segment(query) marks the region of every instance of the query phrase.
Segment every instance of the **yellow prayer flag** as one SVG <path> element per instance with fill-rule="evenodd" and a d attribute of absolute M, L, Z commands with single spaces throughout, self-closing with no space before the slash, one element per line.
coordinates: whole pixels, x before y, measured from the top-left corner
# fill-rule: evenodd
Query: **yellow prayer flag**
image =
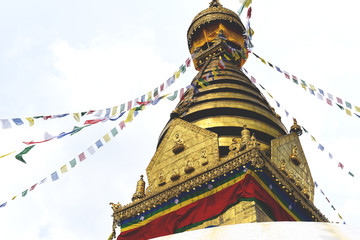
<path fill-rule="evenodd" d="M 234 56 L 235 54 L 235 60 L 236 62 L 239 58 L 240 60 L 240 57 L 237 51 L 233 51 L 235 52 Z"/>
<path fill-rule="evenodd" d="M 214 79 L 218 78 L 217 77 L 217 73 L 215 69 L 213 69 L 212 72 L 214 76 Z"/>
<path fill-rule="evenodd" d="M 310 85 L 310 89 L 314 91 L 316 91 L 316 89 L 312 84 L 308 84 Z"/>
<path fill-rule="evenodd" d="M 151 91 L 149 92 L 148 93 L 148 100 L 147 98 L 148 102 L 152 97 L 152 91 Z"/>
<path fill-rule="evenodd" d="M 112 240 L 113 238 L 113 233 L 111 233 L 111 234 L 108 239 L 108 240 Z"/>
<path fill-rule="evenodd" d="M 131 122 L 133 120 L 133 116 L 135 111 L 135 108 L 134 108 L 130 110 L 128 114 L 127 119 L 123 122 Z"/>
<path fill-rule="evenodd" d="M 355 106 L 356 111 L 359 112 L 360 112 L 360 108 L 357 106 Z"/>
<path fill-rule="evenodd" d="M 103 139 L 106 141 L 104 142 L 109 142 L 111 140 L 109 135 L 107 134 L 103 136 Z"/>
<path fill-rule="evenodd" d="M 112 116 L 115 115 L 116 115 L 118 107 L 119 106 L 114 106 L 112 110 Z"/>
<path fill-rule="evenodd" d="M 311 134 L 311 137 L 312 141 L 316 142 L 316 140 Z"/>
<path fill-rule="evenodd" d="M 242 2 L 244 6 L 248 8 L 252 2 L 252 0 L 240 0 L 241 4 Z"/>
<path fill-rule="evenodd" d="M 342 220 L 343 220 L 342 216 L 338 213 L 339 218 Z"/>
<path fill-rule="evenodd" d="M 0 156 L 0 158 L 6 157 L 7 156 L 11 154 L 16 152 L 17 151 L 12 151 L 14 152 L 11 152 L 2 156 Z"/>
<path fill-rule="evenodd" d="M 301 84 L 302 88 L 306 91 L 306 87 L 302 82 Z"/>
<path fill-rule="evenodd" d="M 273 98 L 273 96 L 268 92 L 267 92 L 270 97 Z"/>
<path fill-rule="evenodd" d="M 205 87 L 202 82 L 198 81 L 198 84 L 202 87 L 200 88 L 204 88 Z"/>
<path fill-rule="evenodd" d="M 78 113 L 73 113 L 73 116 L 76 121 L 80 122 L 80 114 Z"/>
<path fill-rule="evenodd" d="M 346 108 L 345 110 L 347 115 L 352 116 L 351 111 Z"/>
<path fill-rule="evenodd" d="M 261 61 L 265 64 L 266 64 L 266 61 L 260 57 L 259 57 Z"/>
<path fill-rule="evenodd" d="M 34 124 L 34 119 L 32 118 L 26 118 L 27 122 L 28 121 L 30 126 L 33 126 Z"/>
<path fill-rule="evenodd" d="M 15 196 L 11 199 L 13 200 L 18 196 Z"/>
<path fill-rule="evenodd" d="M 65 165 L 60 168 L 62 174 L 63 173 L 64 173 L 68 171 L 67 166 L 68 165 Z"/>
<path fill-rule="evenodd" d="M 175 79 L 176 79 L 180 77 L 180 70 L 177 71 L 173 74 L 175 75 Z"/>

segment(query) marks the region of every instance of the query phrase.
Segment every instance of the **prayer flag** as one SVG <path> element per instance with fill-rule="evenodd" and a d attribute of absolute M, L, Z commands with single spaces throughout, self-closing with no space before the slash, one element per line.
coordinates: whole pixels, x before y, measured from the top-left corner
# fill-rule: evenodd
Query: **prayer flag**
<path fill-rule="evenodd" d="M 158 88 L 159 87 L 155 88 L 153 92 L 155 93 L 153 95 L 155 98 L 158 97 Z"/>
<path fill-rule="evenodd" d="M 111 131 L 111 132 L 114 138 L 118 133 L 118 131 L 115 126 Z"/>
<path fill-rule="evenodd" d="M 275 66 L 276 70 L 281 73 L 283 73 L 281 69 L 279 67 Z"/>
<path fill-rule="evenodd" d="M 360 112 L 360 108 L 357 106 L 355 106 L 356 111 L 359 112 Z"/>
<path fill-rule="evenodd" d="M 160 92 L 164 91 L 165 84 L 163 82 L 160 86 Z"/>
<path fill-rule="evenodd" d="M 15 196 L 11 199 L 13 200 L 18 196 Z"/>
<path fill-rule="evenodd" d="M 21 152 L 15 156 L 15 158 L 22 162 L 26 164 L 26 163 L 22 156 L 25 154 L 26 154 L 36 145 L 32 145 L 32 146 L 27 147 Z"/>
<path fill-rule="evenodd" d="M 326 196 L 326 200 L 328 201 L 329 204 L 331 202 L 329 200 Z"/>
<path fill-rule="evenodd" d="M 34 190 L 37 185 L 37 183 L 32 186 L 31 187 L 29 191 L 30 191 Z"/>
<path fill-rule="evenodd" d="M 178 90 L 176 90 L 172 96 L 169 96 L 166 98 L 172 101 L 176 99 L 178 92 Z"/>
<path fill-rule="evenodd" d="M 333 159 L 333 156 L 330 152 L 329 154 L 329 158 L 332 159 Z"/>
<path fill-rule="evenodd" d="M 7 119 L 0 119 L 0 121 L 2 124 L 2 128 L 5 129 L 11 128 L 11 124 L 9 120 Z"/>
<path fill-rule="evenodd" d="M 28 190 L 26 190 L 22 192 L 22 197 L 25 197 L 27 194 Z"/>
<path fill-rule="evenodd" d="M 301 83 L 306 86 L 307 86 L 306 82 L 303 80 L 301 80 Z"/>
<path fill-rule="evenodd" d="M 330 99 L 326 98 L 327 103 L 331 106 L 332 106 L 332 101 Z"/>
<path fill-rule="evenodd" d="M 294 83 L 298 84 L 298 80 L 296 76 L 292 75 L 292 80 L 293 78 Z"/>
<path fill-rule="evenodd" d="M 341 99 L 337 97 L 338 98 L 336 98 L 338 103 L 343 104 L 343 103 L 342 99 Z"/>
<path fill-rule="evenodd" d="M 248 8 L 247 14 L 247 18 L 249 18 L 250 20 L 251 16 L 252 8 L 250 8 L 252 7 Z"/>
<path fill-rule="evenodd" d="M 179 69 L 183 75 L 186 71 L 186 65 L 182 64 Z"/>
<path fill-rule="evenodd" d="M 192 83 L 191 86 L 194 90 L 195 95 L 197 93 L 199 93 L 199 91 L 197 87 L 196 87 L 194 83 Z M 168 97 L 168 99 L 169 99 L 169 98 Z"/>
<path fill-rule="evenodd" d="M 57 172 L 56 171 L 51 174 L 52 181 L 55 181 L 59 179 Z"/>
<path fill-rule="evenodd" d="M 344 167 L 344 166 L 340 161 L 338 164 L 338 168 L 339 166 L 342 170 Z"/>
<path fill-rule="evenodd" d="M 63 174 L 67 172 L 68 171 L 67 166 L 66 164 L 64 165 L 60 168 L 61 173 L 63 173 Z"/>
<path fill-rule="evenodd" d="M 88 125 L 95 124 L 101 122 L 105 120 L 105 118 L 100 118 L 102 119 L 98 119 L 86 120 L 84 124 L 84 125 Z"/>
<path fill-rule="evenodd" d="M 95 111 L 96 110 L 91 110 L 87 112 L 87 115 L 93 114 Z M 68 115 L 67 113 L 66 115 Z M 64 113 L 64 115 L 65 115 L 65 114 Z M 61 114 L 61 116 L 62 116 L 62 115 Z"/>
<path fill-rule="evenodd" d="M 342 220 L 343 220 L 342 216 L 338 213 L 339 218 Z"/>
<path fill-rule="evenodd" d="M 320 144 L 318 145 L 318 149 L 320 149 L 322 151 L 324 151 L 324 147 Z"/>
<path fill-rule="evenodd" d="M 53 136 L 47 132 L 44 133 L 44 138 L 45 140 L 49 140 L 55 137 Z"/>
<path fill-rule="evenodd" d="M 179 70 L 174 73 L 175 79 L 179 78 L 180 76 L 180 70 Z"/>
<path fill-rule="evenodd" d="M 318 183 L 317 185 L 316 180 L 314 183 L 315 187 L 318 187 Z"/>
<path fill-rule="evenodd" d="M 318 99 L 323 100 L 323 95 L 322 95 L 319 93 L 317 93 Z"/>
<path fill-rule="evenodd" d="M 175 76 L 174 75 L 167 80 L 167 85 L 168 87 L 172 85 L 170 84 L 173 84 L 175 81 Z"/>
<path fill-rule="evenodd" d="M 260 84 L 259 85 L 263 90 L 267 90 Z"/>
<path fill-rule="evenodd" d="M 309 88 L 310 93 L 313 95 L 315 95 L 315 94 L 313 90 Z"/>
<path fill-rule="evenodd" d="M 284 74 L 287 79 L 290 79 L 290 77 L 289 73 L 288 73 L 284 71 Z"/>
<path fill-rule="evenodd" d="M 334 206 L 332 204 L 331 206 L 333 210 L 336 210 Z"/>
<path fill-rule="evenodd" d="M 324 192 L 320 189 L 320 192 L 325 196 Z"/>
<path fill-rule="evenodd" d="M 289 115 L 289 114 L 286 109 L 285 111 L 287 118 Z"/>
<path fill-rule="evenodd" d="M 262 58 L 258 58 L 265 64 L 266 64 L 266 61 Z"/>
<path fill-rule="evenodd" d="M 7 203 L 6 201 L 5 203 L 1 204 L 0 207 L 1 208 L 5 207 Z"/>
<path fill-rule="evenodd" d="M 251 81 L 254 83 L 256 83 L 256 79 L 252 76 L 251 77 Z"/>
<path fill-rule="evenodd" d="M 114 106 L 112 110 L 112 114 L 111 115 L 113 116 L 117 114 L 117 112 L 118 106 Z"/>
<path fill-rule="evenodd" d="M 343 109 L 345 108 L 337 103 L 336 104 L 341 110 L 345 110 Z"/>
<path fill-rule="evenodd" d="M 130 110 L 128 114 L 127 119 L 126 118 L 125 122 L 131 122 L 132 121 L 134 116 L 135 108 L 134 108 Z"/>
<path fill-rule="evenodd" d="M 311 137 L 312 141 L 316 142 L 316 140 L 311 134 Z"/>
<path fill-rule="evenodd" d="M 191 61 L 189 57 L 185 62 L 187 67 L 190 67 L 191 63 Z"/>
<path fill-rule="evenodd" d="M 14 152 L 11 152 L 1 156 L 0 157 L 1 158 L 5 157 L 11 154 L 16 152 L 17 151 L 12 151 Z"/>
<path fill-rule="evenodd" d="M 39 185 L 45 183 L 47 179 L 48 178 L 46 178 L 42 179 L 39 183 Z"/>
<path fill-rule="evenodd" d="M 347 109 L 345 109 L 347 115 L 351 116 L 351 111 Z"/>
<path fill-rule="evenodd" d="M 310 85 L 310 89 L 314 91 L 315 93 L 316 89 L 311 83 Z"/>
<path fill-rule="evenodd" d="M 354 174 L 349 171 L 348 174 L 353 177 L 354 177 Z"/>
<path fill-rule="evenodd" d="M 268 92 L 267 92 L 270 97 L 273 98 L 273 96 Z"/>
<path fill-rule="evenodd" d="M 181 88 L 180 91 L 180 100 L 183 100 L 184 96 L 184 88 Z"/>
<path fill-rule="evenodd" d="M 301 86 L 306 92 L 306 86 L 302 83 L 301 82 Z"/>
<path fill-rule="evenodd" d="M 74 119 L 78 122 L 80 122 L 80 114 L 78 113 L 73 113 L 73 115 Z"/>
<path fill-rule="evenodd" d="M 329 93 L 327 93 L 329 99 L 332 100 L 333 100 L 333 95 Z"/>
<path fill-rule="evenodd" d="M 277 107 L 280 107 L 280 103 L 279 103 L 276 101 L 275 101 L 277 105 Z"/>
<path fill-rule="evenodd" d="M 269 62 L 268 61 L 268 65 L 273 68 L 275 67 Z"/>
<path fill-rule="evenodd" d="M 132 101 L 128 101 L 128 103 L 127 107 L 128 105 L 127 109 L 128 111 L 131 110 L 132 106 Z"/>
<path fill-rule="evenodd" d="M 356 116 L 360 118 L 360 115 L 359 115 L 355 113 L 354 113 Z"/>
<path fill-rule="evenodd" d="M 76 166 L 76 159 L 75 158 L 73 159 L 69 162 L 72 169 L 73 168 Z"/>
<path fill-rule="evenodd" d="M 96 141 L 95 145 L 96 145 L 98 149 L 104 145 L 102 144 L 101 140 L 97 140 L 99 141 Z"/>
<path fill-rule="evenodd" d="M 222 71 L 223 70 L 225 69 L 225 66 L 223 62 L 222 61 L 221 59 L 220 62 L 219 61 L 218 65 Z"/>
<path fill-rule="evenodd" d="M 106 143 L 110 141 L 111 140 L 109 135 L 107 134 L 103 136 L 103 140 L 104 139 Z"/>
<path fill-rule="evenodd" d="M 350 103 L 346 101 L 345 102 L 346 107 L 349 107 L 347 108 L 352 109 L 352 107 L 351 103 Z"/>
<path fill-rule="evenodd" d="M 87 148 L 87 150 L 92 156 L 95 152 L 95 150 L 93 146 L 91 146 Z"/>
<path fill-rule="evenodd" d="M 141 102 L 145 102 L 145 94 L 141 96 Z"/>
<path fill-rule="evenodd" d="M 98 110 L 96 114 L 94 114 L 94 116 L 98 117 L 102 117 L 101 116 L 103 112 L 103 110 Z"/>
<path fill-rule="evenodd" d="M 15 124 L 19 126 L 19 125 L 23 125 L 25 123 L 21 120 L 23 119 L 18 118 L 14 118 L 12 119 Z"/>
<path fill-rule="evenodd" d="M 91 125 L 87 125 L 80 127 L 74 126 L 72 133 L 71 131 L 70 134 L 71 136 L 79 132 L 84 128 L 89 126 Z"/>
<path fill-rule="evenodd" d="M 324 96 L 325 96 L 324 93 L 324 91 L 320 89 L 319 88 L 319 92 Z"/>
<path fill-rule="evenodd" d="M 303 126 L 302 128 L 307 134 L 308 132 Z"/>
<path fill-rule="evenodd" d="M 248 72 L 244 67 L 243 69 L 246 74 L 248 74 Z"/>
<path fill-rule="evenodd" d="M 78 155 L 80 162 L 81 162 L 86 159 L 85 153 L 83 151 L 80 155 L 79 153 L 79 157 Z"/>
<path fill-rule="evenodd" d="M 34 119 L 32 118 L 26 118 L 27 122 L 28 121 L 30 126 L 33 126 L 34 124 Z"/>
<path fill-rule="evenodd" d="M 123 121 L 119 123 L 120 129 L 122 130 L 125 126 L 125 122 Z"/>
<path fill-rule="evenodd" d="M 121 104 L 120 108 L 120 112 L 123 112 L 125 109 L 125 103 L 124 103 L 122 104 Z"/>

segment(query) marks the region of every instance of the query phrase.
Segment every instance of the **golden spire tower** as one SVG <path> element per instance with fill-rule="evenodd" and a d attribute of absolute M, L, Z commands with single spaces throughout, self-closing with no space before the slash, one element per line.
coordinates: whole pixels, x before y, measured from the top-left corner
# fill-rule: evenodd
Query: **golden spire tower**
<path fill-rule="evenodd" d="M 244 37 L 245 29 L 237 14 L 221 5 L 218 0 L 213 0 L 208 8 L 196 15 L 188 30 L 187 39 L 190 52 L 192 54 L 195 68 L 199 71 L 192 81 L 193 88 L 187 90 L 171 115 L 170 120 L 161 132 L 156 151 L 146 170 L 148 182 L 147 188 L 142 178 L 138 181 L 136 191 L 132 198 L 133 202 L 124 206 L 112 203 L 113 210 L 114 226 L 119 225 L 122 229 L 118 239 L 147 239 L 189 230 L 232 224 L 271 221 L 328 221 L 313 204 L 314 194 L 314 183 L 299 138 L 302 132 L 295 119 L 289 134 L 280 118 L 255 86 L 240 69 L 246 61 L 248 55 Z"/>

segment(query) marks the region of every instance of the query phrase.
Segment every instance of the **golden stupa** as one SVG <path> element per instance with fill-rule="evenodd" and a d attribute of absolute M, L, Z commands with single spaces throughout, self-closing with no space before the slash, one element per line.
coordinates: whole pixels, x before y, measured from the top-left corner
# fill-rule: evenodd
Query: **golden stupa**
<path fill-rule="evenodd" d="M 192 54 L 195 67 L 199 72 L 192 81 L 193 88 L 186 91 L 160 135 L 156 151 L 146 170 L 148 182 L 147 188 L 142 176 L 137 184 L 136 191 L 132 198 L 132 202 L 126 205 L 112 204 L 114 224 L 114 238 L 116 225 L 121 226 L 121 233 L 117 239 L 147 239 L 185 231 L 215 226 L 243 223 L 279 221 L 328 221 L 313 204 L 314 196 L 314 183 L 299 138 L 302 132 L 295 119 L 289 133 L 282 123 L 280 118 L 255 86 L 240 69 L 247 60 L 247 51 L 244 38 L 245 28 L 237 14 L 221 5 L 218 0 L 213 0 L 208 8 L 196 15 L 189 28 L 187 38 L 189 49 Z"/>

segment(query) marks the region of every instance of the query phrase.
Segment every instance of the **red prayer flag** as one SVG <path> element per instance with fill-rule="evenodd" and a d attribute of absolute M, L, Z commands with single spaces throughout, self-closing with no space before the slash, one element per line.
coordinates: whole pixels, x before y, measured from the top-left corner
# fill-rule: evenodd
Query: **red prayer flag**
<path fill-rule="evenodd" d="M 344 167 L 344 166 L 340 161 L 338 164 L 338 168 L 339 166 L 342 170 Z"/>
<path fill-rule="evenodd" d="M 330 99 L 326 98 L 327 103 L 332 106 L 332 101 Z"/>
<path fill-rule="evenodd" d="M 252 76 L 251 77 L 251 81 L 254 83 L 256 83 L 256 79 Z"/>
<path fill-rule="evenodd" d="M 326 197 L 326 200 L 330 203 L 329 199 Z"/>
<path fill-rule="evenodd" d="M 51 115 L 49 116 L 43 116 L 43 119 L 46 120 L 52 117 Z"/>
<path fill-rule="evenodd" d="M 184 96 L 184 88 L 181 88 L 180 91 L 180 100 L 183 100 Z"/>
<path fill-rule="evenodd" d="M 105 120 L 105 118 L 101 118 L 103 119 L 99 119 L 87 120 L 85 121 L 84 125 L 95 124 L 97 123 Z"/>
<path fill-rule="evenodd" d="M 119 123 L 120 129 L 122 130 L 125 126 L 125 122 L 123 121 Z"/>
<path fill-rule="evenodd" d="M 343 104 L 343 103 L 342 99 L 341 99 L 337 97 L 337 102 L 341 104 Z"/>
<path fill-rule="evenodd" d="M 225 68 L 223 64 L 219 62 L 218 65 L 221 69 L 221 70 L 225 70 L 223 69 Z"/>
<path fill-rule="evenodd" d="M 33 185 L 30 189 L 30 191 L 34 190 L 34 189 L 37 185 L 37 183 Z"/>
<path fill-rule="evenodd" d="M 189 58 L 185 61 L 187 67 L 190 67 L 191 61 Z"/>
<path fill-rule="evenodd" d="M 251 18 L 252 8 L 251 6 L 250 8 L 248 8 L 247 14 L 247 18 L 251 19 L 249 18 Z"/>
<path fill-rule="evenodd" d="M 95 110 L 91 110 L 86 114 L 89 115 L 95 112 Z"/>
<path fill-rule="evenodd" d="M 285 77 L 288 79 L 290 79 L 290 75 L 288 73 L 284 72 Z"/>
<path fill-rule="evenodd" d="M 163 82 L 160 86 L 160 91 L 161 93 L 164 89 L 164 84 Z"/>
<path fill-rule="evenodd" d="M 80 162 L 86 159 L 86 157 L 83 151 L 79 156 L 79 158 Z"/>

